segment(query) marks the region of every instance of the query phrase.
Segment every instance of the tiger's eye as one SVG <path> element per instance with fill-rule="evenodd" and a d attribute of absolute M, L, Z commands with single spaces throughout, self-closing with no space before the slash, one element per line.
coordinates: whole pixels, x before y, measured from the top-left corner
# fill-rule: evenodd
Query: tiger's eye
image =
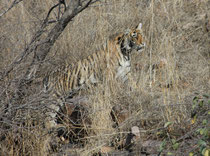
<path fill-rule="evenodd" d="M 135 32 L 133 32 L 132 35 L 132 37 L 137 37 L 137 33 Z"/>

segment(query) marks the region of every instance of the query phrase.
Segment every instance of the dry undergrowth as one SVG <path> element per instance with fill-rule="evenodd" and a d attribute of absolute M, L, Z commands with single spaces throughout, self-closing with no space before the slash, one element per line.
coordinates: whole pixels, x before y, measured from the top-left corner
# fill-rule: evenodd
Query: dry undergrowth
<path fill-rule="evenodd" d="M 10 99 L 14 90 L 14 84 L 24 73 L 25 68 L 31 63 L 26 61 L 21 64 L 16 66 L 12 73 L 6 78 L 0 81 L 0 155 L 44 155 L 48 154 L 49 145 L 46 143 L 50 138 L 44 128 L 43 124 L 45 116 L 46 106 L 50 101 L 42 96 L 40 80 L 44 76 L 46 71 L 52 70 L 63 63 L 71 63 L 83 58 L 100 48 L 110 35 L 124 30 L 137 24 L 141 21 L 143 25 L 144 34 L 147 45 L 145 51 L 140 54 L 133 54 L 132 59 L 132 77 L 128 83 L 124 85 L 117 82 L 112 83 L 110 89 L 106 83 L 100 84 L 96 87 L 88 91 L 88 105 L 83 112 L 90 122 L 86 123 L 82 121 L 79 123 L 85 130 L 85 134 L 81 140 L 85 140 L 81 149 L 76 150 L 78 154 L 88 155 L 100 151 L 103 146 L 111 146 L 116 149 L 120 147 L 131 127 L 137 125 L 140 129 L 140 136 L 142 142 L 149 139 L 162 140 L 168 137 L 178 139 L 188 132 L 192 131 L 193 125 L 190 125 L 190 113 L 192 109 L 192 100 L 196 93 L 203 94 L 210 94 L 209 68 L 210 44 L 210 2 L 206 0 L 201 1 L 197 0 L 161 0 L 157 1 L 151 0 L 144 0 L 140 1 L 134 0 L 118 0 L 114 1 L 110 0 L 103 1 L 95 4 L 77 16 L 63 33 L 52 49 L 50 54 L 40 69 L 36 82 L 28 89 L 27 94 L 23 100 L 14 105 L 9 104 Z M 33 1 L 24 1 L 19 4 L 0 19 L 0 73 L 14 60 L 17 55 L 21 53 L 46 15 L 48 10 L 56 1 L 45 1 L 35 0 Z M 187 156 L 189 152 L 197 150 L 192 146 L 186 146 L 184 152 Z M 8 1 L 0 1 L 0 10 L 9 5 Z M 111 113 L 115 107 L 115 116 L 120 116 L 115 123 Z M 163 129 L 163 126 L 168 123 L 167 132 L 158 130 Z M 54 152 L 61 152 L 60 147 L 56 145 Z M 56 12 L 50 16 L 55 19 Z M 77 135 L 73 129 L 71 135 Z M 176 152 L 179 156 L 181 150 Z"/>

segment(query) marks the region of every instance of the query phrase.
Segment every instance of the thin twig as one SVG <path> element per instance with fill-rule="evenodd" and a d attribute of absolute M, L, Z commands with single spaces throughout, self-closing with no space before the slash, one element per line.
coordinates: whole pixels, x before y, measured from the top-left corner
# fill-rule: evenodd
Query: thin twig
<path fill-rule="evenodd" d="M 8 8 L 2 13 L 0 13 L 0 17 L 2 17 L 4 15 L 16 5 L 22 1 L 24 0 L 14 0 L 12 4 L 11 4 L 9 8 Z"/>

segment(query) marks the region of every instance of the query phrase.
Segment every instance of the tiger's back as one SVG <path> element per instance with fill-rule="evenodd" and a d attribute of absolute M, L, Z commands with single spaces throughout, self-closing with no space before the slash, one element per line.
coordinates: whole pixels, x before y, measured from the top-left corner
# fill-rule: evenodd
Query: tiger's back
<path fill-rule="evenodd" d="M 104 78 L 108 76 L 110 77 L 112 76 L 108 75 L 107 71 L 110 71 L 109 74 L 114 74 L 116 73 L 112 71 L 116 71 L 120 57 L 119 53 L 115 52 L 117 51 L 116 47 L 112 47 L 114 46 L 110 45 L 114 43 L 108 43 L 107 47 L 111 48 L 109 49 L 104 49 L 100 51 L 94 53 L 86 58 L 82 60 L 80 60 L 74 64 L 67 64 L 52 72 L 45 77 L 43 81 L 45 91 L 51 94 L 55 94 L 55 96 L 59 97 L 63 96 L 67 96 L 71 94 L 71 92 L 78 90 L 84 86 L 84 85 L 97 83 L 103 81 Z"/>

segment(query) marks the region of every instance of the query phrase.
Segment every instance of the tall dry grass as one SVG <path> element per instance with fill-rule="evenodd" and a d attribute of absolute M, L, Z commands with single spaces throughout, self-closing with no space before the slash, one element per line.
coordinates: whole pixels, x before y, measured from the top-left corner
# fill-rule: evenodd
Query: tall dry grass
<path fill-rule="evenodd" d="M 144 36 L 147 45 L 145 51 L 140 54 L 133 54 L 132 59 L 132 77 L 127 85 L 132 87 L 122 87 L 122 84 L 114 83 L 115 89 L 110 90 L 110 88 L 102 84 L 90 91 L 89 95 L 91 107 L 89 109 L 89 117 L 92 122 L 87 140 L 86 146 L 81 153 L 88 155 L 100 150 L 101 147 L 111 145 L 111 141 L 120 136 L 118 134 L 124 133 L 120 137 L 121 141 L 132 126 L 137 125 L 140 127 L 142 140 L 148 137 L 146 130 L 158 128 L 162 126 L 169 121 L 183 129 L 187 129 L 190 120 L 191 100 L 195 92 L 204 93 L 209 94 L 209 88 L 210 84 L 209 77 L 209 43 L 210 39 L 209 34 L 210 2 L 206 0 L 201 1 L 197 0 L 176 0 L 172 1 L 168 0 L 150 1 L 144 0 L 140 1 L 136 0 L 106 0 L 91 6 L 76 17 L 67 27 L 51 50 L 50 54 L 42 65 L 37 79 L 44 77 L 45 73 L 64 63 L 73 63 L 98 50 L 110 35 L 123 31 L 128 28 L 135 27 L 139 22 L 143 23 Z M 45 155 L 48 147 L 42 146 L 45 142 L 43 137 L 43 120 L 37 123 L 32 123 L 29 125 L 21 125 L 22 121 L 26 120 L 35 121 L 45 116 L 45 110 L 39 103 L 48 103 L 47 99 L 39 98 L 41 94 L 41 88 L 40 84 L 34 84 L 28 89 L 29 95 L 17 106 L 11 106 L 13 110 L 18 110 L 19 114 L 12 117 L 4 114 L 6 105 L 11 97 L 10 93 L 13 92 L 12 82 L 17 81 L 29 64 L 30 60 L 16 66 L 7 79 L 1 80 L 0 90 L 1 96 L 0 104 L 1 118 L 7 118 L 6 123 L 1 123 L 0 130 L 1 134 L 9 134 L 1 140 L 0 148 L 2 152 L 15 155 L 37 155 Z M 45 1 L 35 0 L 33 1 L 23 1 L 0 19 L 0 70 L 2 71 L 21 53 L 28 43 L 46 15 L 50 7 L 58 1 Z M 109 114 L 114 106 L 119 106 L 127 111 L 127 118 L 123 122 L 118 129 L 113 128 L 114 123 Z M 1 0 L 0 3 L 1 8 L 8 6 L 10 2 Z M 50 18 L 56 18 L 56 11 L 54 11 Z M 21 136 L 19 140 L 15 133 Z M 5 125 L 9 128 L 5 130 Z"/>

